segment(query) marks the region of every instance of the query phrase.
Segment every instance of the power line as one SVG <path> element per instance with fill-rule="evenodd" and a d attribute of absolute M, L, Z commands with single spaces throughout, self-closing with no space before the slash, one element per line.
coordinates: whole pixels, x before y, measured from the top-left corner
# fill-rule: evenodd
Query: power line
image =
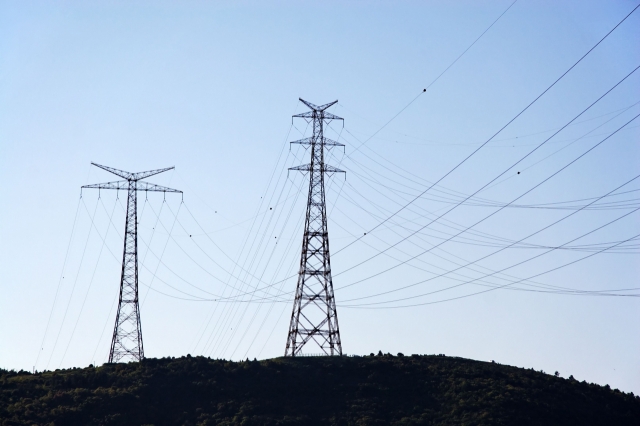
<path fill-rule="evenodd" d="M 158 259 L 158 263 L 154 272 L 153 273 L 151 280 L 148 286 L 149 289 L 152 288 L 153 282 L 155 280 L 160 265 L 168 244 L 171 239 L 171 235 L 175 226 L 180 209 L 184 203 L 183 200 L 178 207 L 177 212 L 174 215 L 173 213 L 168 205 L 167 206 L 174 218 L 169 234 L 162 251 Z M 143 307 L 148 296 L 149 292 L 148 289 L 144 297 L 142 303 Z M 163 200 L 163 204 L 166 204 L 166 200 Z"/>
<path fill-rule="evenodd" d="M 593 293 L 593 291 L 586 291 L 551 285 L 533 282 L 533 283 L 526 282 L 523 284 L 538 288 L 545 288 L 547 293 L 557 293 L 566 294 L 578 293 L 582 295 L 588 293 Z M 465 266 L 438 255 L 432 252 L 431 254 L 448 262 L 453 263 L 458 266 L 462 266 L 467 268 L 474 272 L 482 273 L 481 271 L 471 267 L 476 262 L 469 262 L 440 248 L 440 250 L 449 255 L 468 262 Z M 451 279 L 465 283 L 472 278 L 459 273 L 454 273 L 465 279 L 449 277 Z M 518 277 L 511 276 L 507 274 L 502 274 L 509 278 L 496 277 L 499 279 L 510 282 L 514 282 Z M 427 262 L 418 258 L 418 262 L 443 270 L 447 269 Z M 538 290 L 522 288 L 513 288 L 509 287 L 509 290 L 541 292 L 543 290 Z M 435 273 L 429 270 L 408 263 L 408 265 L 419 270 L 435 275 Z M 497 286 L 498 284 L 480 280 L 479 283 L 486 283 L 480 285 L 487 286 Z M 387 256 L 394 260 L 400 261 L 400 260 L 386 253 Z M 493 270 L 485 267 L 481 267 L 491 272 L 496 272 Z M 362 241 L 367 245 L 372 248 L 374 247 L 365 241 Z M 408 254 L 399 249 L 398 250 L 401 254 Z M 636 290 L 634 289 L 623 289 L 619 291 Z M 446 275 L 454 272 L 448 271 Z M 375 238 L 380 239 L 380 238 L 374 235 Z M 595 291 L 601 293 L 605 291 Z M 606 290 L 609 291 L 618 291 L 616 290 Z"/>
<path fill-rule="evenodd" d="M 437 198 L 432 198 L 424 197 L 423 200 L 444 204 L 460 204 L 469 207 L 476 207 L 493 208 L 502 206 L 514 209 L 545 210 L 573 210 L 581 207 L 581 205 L 569 205 L 569 203 L 585 200 L 569 200 L 560 202 L 548 203 L 524 204 L 518 204 L 506 205 L 505 203 L 496 201 L 487 202 L 479 201 L 474 202 L 462 201 L 458 201 L 461 197 L 457 199 L 441 196 Z M 592 210 L 612 210 L 633 208 L 640 200 L 637 196 L 636 198 L 600 203 L 596 206 L 588 207 Z M 369 181 L 395 194 L 402 194 L 413 197 L 413 193 L 393 188 L 381 182 L 365 170 L 366 176 L 354 171 L 352 173 L 362 181 L 366 185 L 373 188 Z M 375 172 L 361 163 L 353 163 L 363 169 L 367 169 L 373 173 Z M 417 213 L 416 210 L 408 209 L 411 213 Z M 621 194 L 613 194 L 608 197 L 617 196 Z M 624 193 L 639 191 L 635 190 L 626 192 Z M 586 200 L 592 199 L 598 197 L 593 197 Z M 471 200 L 476 197 L 470 197 Z M 348 185 L 352 188 L 354 186 Z"/>
<path fill-rule="evenodd" d="M 604 252 L 623 243 L 640 237 L 640 233 L 611 246 L 606 247 L 596 252 L 578 259 L 540 273 L 528 277 L 521 280 L 521 281 L 528 280 L 547 274 L 587 259 Z M 429 302 L 411 305 L 383 307 L 383 309 L 390 309 L 410 307 L 420 306 L 456 300 L 477 295 L 502 288 L 506 287 L 513 284 L 517 284 L 519 282 L 513 282 L 515 283 L 506 284 L 502 286 L 474 293 L 451 298 L 433 302 Z M 612 221 L 577 238 L 568 242 L 569 243 L 581 238 L 607 226 L 631 214 L 640 209 L 640 208 L 635 210 L 617 218 Z M 501 272 L 533 259 L 534 259 L 534 257 L 496 272 Z M 420 297 L 442 291 L 442 290 L 433 292 L 422 295 L 416 296 L 403 299 L 403 300 Z M 621 296 L 639 297 L 640 295 L 616 295 Z M 466 283 L 457 285 L 456 287 L 466 284 L 472 283 L 476 279 Z M 544 253 L 537 256 L 535 257 L 541 257 Z M 357 306 L 345 306 L 346 307 L 359 307 Z M 377 308 L 368 308 L 372 310 Z M 443 290 L 445 290 L 452 288 L 451 287 Z"/>
<path fill-rule="evenodd" d="M 478 142 L 458 143 L 453 143 L 449 141 L 445 142 L 439 142 L 408 134 L 397 131 L 389 130 L 390 132 L 397 133 L 405 137 L 412 139 L 422 140 L 430 143 L 416 143 L 406 142 L 394 139 L 380 137 L 374 138 L 380 140 L 390 142 L 397 144 L 424 146 L 470 146 L 482 144 L 482 141 Z M 498 139 L 494 139 L 494 142 L 503 142 L 522 139 L 551 132 L 558 129 L 558 127 L 553 127 L 545 130 Z M 613 114 L 627 111 L 631 108 L 640 104 L 640 102 L 636 102 L 628 106 L 583 120 L 577 121 L 570 126 L 574 126 L 601 118 Z M 359 143 L 363 143 L 351 132 L 366 134 L 369 133 L 353 130 L 349 132 Z M 362 118 L 363 117 L 341 104 L 340 105 L 345 109 Z M 510 144 L 508 145 L 490 145 L 493 147 L 514 147 Z M 527 146 L 519 144 L 518 146 Z M 563 141 L 555 141 L 558 143 Z"/>
<path fill-rule="evenodd" d="M 544 180 L 533 187 L 523 194 L 519 196 L 506 205 L 501 207 L 496 211 L 487 216 L 481 220 L 461 231 L 456 235 L 451 237 L 435 246 L 430 249 L 426 250 L 410 259 L 392 267 L 363 279 L 360 280 L 347 286 L 339 287 L 342 289 L 366 280 L 379 275 L 397 267 L 407 262 L 436 248 L 455 237 L 455 236 L 459 235 L 497 213 L 506 207 L 524 196 L 547 181 L 552 178 L 565 169 L 577 161 L 585 155 L 590 152 L 598 146 L 603 143 L 622 129 L 637 118 L 640 114 L 639 114 L 609 135 L 609 136 L 599 142 L 591 148 Z M 381 254 L 398 245 L 398 242 L 364 261 L 343 271 L 335 275 L 340 275 L 344 273 Z M 403 238 L 400 242 L 404 241 L 411 236 L 414 235 L 431 224 L 450 211 L 456 207 L 454 207 L 438 217 L 416 231 L 413 232 L 410 236 Z M 628 74 L 625 78 L 618 83 L 611 89 L 599 98 L 576 117 L 578 117 L 592 106 L 608 93 L 614 88 L 627 78 L 627 77 L 632 74 Z M 568 217 L 576 213 L 581 210 L 577 210 L 570 214 Z M 500 177 L 500 174 L 499 176 L 487 184 L 488 185 L 496 179 Z M 556 134 L 562 130 L 560 130 L 551 136 L 548 140 Z M 468 198 L 476 194 L 475 193 L 467 197 Z M 596 201 L 592 201 L 589 205 L 594 203 Z M 478 193 L 482 188 L 475 192 Z M 611 193 L 615 192 L 618 188 Z M 543 145 L 546 141 L 542 143 Z"/>
<path fill-rule="evenodd" d="M 581 136 L 575 139 L 569 144 L 550 154 L 533 164 L 521 170 L 522 173 L 566 148 L 572 144 L 586 137 L 599 128 L 603 126 L 627 111 L 630 107 L 626 107 L 623 111 Z M 421 186 L 425 186 L 420 182 L 405 176 L 393 170 L 362 152 L 363 155 L 382 167 L 387 170 L 409 181 Z M 496 206 L 501 204 L 499 202 L 478 197 L 473 197 L 470 199 L 477 199 L 478 205 L 483 205 L 483 203 L 489 206 Z M 434 192 L 442 192 L 449 195 L 449 193 L 455 197 L 465 196 L 469 195 L 460 192 L 445 188 L 439 190 L 435 187 Z M 406 173 L 413 174 L 401 167 L 394 164 L 385 157 L 379 157 L 383 160 Z M 493 184 L 486 189 L 492 188 L 518 175 L 513 175 Z M 348 159 L 354 163 L 373 172 L 373 170 L 367 167 L 353 158 Z M 419 191 L 417 188 L 413 188 L 408 185 L 386 178 L 386 179 L 399 184 L 407 188 Z M 530 206 L 515 205 L 512 207 L 525 208 L 529 208 L 538 207 L 534 205 Z M 446 200 L 451 200 L 449 197 L 441 197 Z M 375 181 L 380 185 L 385 186 L 385 185 Z M 426 184 L 431 184 L 427 180 Z M 350 135 L 352 133 L 347 130 Z M 416 178 L 423 179 L 418 176 Z M 393 191 L 399 192 L 397 189 Z M 459 195 L 453 194 L 454 193 L 461 194 Z M 468 203 L 466 205 L 473 205 Z"/>
<path fill-rule="evenodd" d="M 458 270 L 464 268 L 470 264 L 474 264 L 509 248 L 518 243 L 538 234 L 571 217 L 582 210 L 576 210 L 544 227 L 534 232 L 507 246 L 503 247 L 496 251 L 482 257 L 474 261 L 446 273 L 447 274 Z M 527 193 L 541 185 L 568 167 L 587 153 L 599 145 L 598 144 L 582 155 L 565 166 L 543 181 L 534 187 L 530 189 Z M 608 192 L 609 194 L 640 178 L 640 174 Z M 417 283 L 376 295 L 376 296 L 402 290 L 417 285 Z M 419 256 L 434 249 L 448 241 L 452 238 L 446 240 L 419 254 Z M 371 278 L 371 276 L 361 280 L 340 288 L 340 290 Z M 545 254 L 558 249 L 568 244 L 568 243 L 558 247 L 552 247 L 543 254 Z M 351 300 L 358 300 L 373 297 L 375 296 L 367 296 Z M 487 216 L 481 220 L 470 226 L 471 228 L 487 218 Z M 640 208 L 636 208 L 627 214 L 637 211 Z M 430 280 L 443 276 L 443 274 L 429 279 Z M 493 215 L 501 210 L 499 210 L 491 214 Z M 595 200 L 590 203 L 594 203 L 598 200 Z M 373 276 L 381 275 L 379 273 Z M 459 233 L 466 232 L 464 230 Z M 418 256 L 414 256 L 411 260 Z M 389 271 L 387 270 L 381 273 Z M 406 263 L 407 261 L 402 262 Z"/>
<path fill-rule="evenodd" d="M 477 43 L 502 17 L 518 0 L 515 0 L 469 45 L 455 60 L 451 63 L 415 97 L 404 107 L 381 127 L 368 138 L 360 145 L 354 148 L 351 154 L 356 152 L 366 143 L 386 127 L 410 106 L 435 83 Z"/>
<path fill-rule="evenodd" d="M 448 210 L 414 232 L 388 247 L 382 251 L 355 265 L 335 275 L 343 274 L 375 258 L 384 252 L 396 246 L 432 224 L 447 214 L 455 209 L 463 203 L 483 190 L 536 151 L 552 138 L 563 130 L 569 124 L 574 121 L 587 111 L 624 81 L 637 70 L 640 66 L 638 66 L 621 80 L 582 111 L 568 123 L 517 161 L 486 184 Z M 423 194 L 427 192 L 433 185 L 432 185 L 420 195 L 405 205 L 400 209 L 373 228 L 374 230 L 396 215 L 418 199 Z M 578 157 L 578 159 L 605 141 L 632 122 L 638 116 L 637 114 L 634 118 L 626 123 L 585 153 Z M 535 188 L 555 175 L 555 174 L 536 186 L 510 202 L 509 205 L 521 198 Z M 484 220 L 490 217 L 506 207 L 502 205 L 499 209 L 483 219 Z M 337 253 L 342 251 L 364 236 L 360 236 L 358 239 L 339 250 Z M 577 159 L 568 164 L 573 164 Z"/>
<path fill-rule="evenodd" d="M 62 330 L 69 308 L 78 279 L 83 262 L 86 252 L 87 247 L 91 234 L 91 228 L 90 228 L 83 250 L 78 269 L 67 305 L 55 342 L 53 346 L 52 351 L 46 365 L 45 369 L 48 369 L 49 363 L 50 363 Z M 80 199 L 91 219 L 91 223 L 93 223 L 98 205 L 97 201 L 93 214 L 90 214 L 86 204 L 82 198 Z"/>
<path fill-rule="evenodd" d="M 211 348 L 212 353 L 222 345 L 221 354 L 224 354 L 235 337 L 238 330 L 247 312 L 248 304 L 240 314 L 240 319 L 234 320 L 237 316 L 239 307 L 234 306 L 230 308 L 230 314 L 226 318 L 228 326 L 235 321 L 235 332 L 229 333 L 225 327 L 223 334 L 219 336 L 215 343 Z M 265 231 L 261 236 L 259 244 L 253 252 L 253 257 L 249 265 L 249 269 L 252 269 L 257 272 L 260 267 L 264 255 L 267 250 L 266 246 L 262 249 L 263 246 L 267 240 L 268 231 L 271 227 L 274 215 L 270 215 L 269 219 L 265 227 Z M 254 289 L 258 287 L 263 280 L 264 274 L 269 265 L 269 261 L 267 261 L 260 275 L 257 279 Z M 278 209 L 277 219 L 274 223 L 274 230 L 277 225 L 284 209 Z M 274 243 L 268 260 L 270 260 L 275 252 L 276 247 Z M 284 184 L 277 199 L 280 200 L 284 192 Z M 250 278 L 246 283 L 247 287 L 252 287 Z M 289 184 L 288 188 L 289 194 L 293 186 Z M 296 200 L 300 193 L 299 189 L 296 193 Z M 245 327 L 245 332 L 251 324 L 251 323 Z"/>
<path fill-rule="evenodd" d="M 104 236 L 104 237 L 98 233 L 98 236 L 102 239 L 102 244 L 98 254 L 92 275 L 79 312 L 68 342 L 62 357 L 59 364 L 59 368 L 61 367 L 67 352 L 70 346 L 78 324 L 80 319 L 90 290 L 92 286 L 102 253 L 104 248 L 106 244 L 106 239 L 108 232 L 110 228 L 108 226 Z M 105 212 L 108 215 L 110 222 L 115 210 L 117 199 L 110 214 L 106 209 L 104 203 L 101 198 L 99 200 Z"/>
<path fill-rule="evenodd" d="M 598 198 L 600 198 L 600 199 L 604 198 L 610 194 L 618 190 L 621 187 L 619 187 L 615 189 L 606 194 L 605 194 Z M 568 289 L 560 287 L 554 286 L 553 287 L 559 288 L 563 290 L 569 290 L 573 291 L 573 289 Z M 468 267 L 469 265 L 474 263 L 477 262 L 476 260 L 475 262 L 471 262 L 466 265 L 461 265 L 464 267 Z M 595 203 L 599 200 L 597 199 L 593 199 L 595 200 L 591 203 Z M 552 247 L 548 247 L 540 246 L 538 247 L 545 248 L 550 248 Z M 628 184 L 632 181 L 628 181 L 630 182 L 625 183 L 626 186 Z M 452 272 L 453 271 L 448 271 L 447 274 Z M 513 242 L 515 243 L 511 245 L 513 246 L 513 245 L 518 242 Z M 339 223 L 338 226 L 340 226 Z M 558 247 L 555 248 L 558 249 Z M 586 205 L 585 208 L 587 207 Z M 420 269 L 422 268 L 417 268 Z M 356 300 L 358 299 L 353 299 Z"/>
<path fill-rule="evenodd" d="M 268 183 L 263 196 L 259 205 L 257 211 L 260 211 L 269 191 L 272 182 L 275 175 L 276 170 L 280 170 L 280 174 L 278 176 L 278 181 L 277 181 L 273 191 L 271 192 L 271 196 L 269 200 L 270 205 L 275 193 L 275 188 L 279 183 L 283 175 L 282 169 L 278 167 L 283 152 L 290 134 L 293 124 L 288 128 L 282 147 Z M 257 216 L 255 216 L 245 238 L 239 253 L 238 258 L 239 260 L 241 258 L 247 246 L 251 232 L 256 223 Z M 198 346 L 216 312 L 218 305 L 216 305 L 210 314 L 209 319 L 205 322 L 197 342 L 196 347 Z M 216 328 L 215 326 L 214 329 L 210 335 L 205 345 L 205 350 L 208 345 Z M 255 239 L 254 239 L 249 248 L 250 252 L 256 240 Z M 297 101 L 294 110 L 294 114 L 298 107 L 299 101 Z M 292 151 L 288 151 L 287 158 Z M 235 272 L 235 263 L 232 272 Z M 226 307 L 222 309 L 226 312 Z M 262 222 L 261 220 L 260 227 L 261 227 Z M 229 281 L 232 279 L 229 277 Z M 219 322 L 217 325 L 220 326 Z M 248 259 L 248 252 L 247 257 Z"/>
<path fill-rule="evenodd" d="M 66 265 L 71 245 L 75 231 L 76 224 L 81 201 L 82 196 L 80 196 L 74 217 L 71 233 L 69 239 L 66 250 L 62 268 L 57 285 L 53 303 L 48 317 L 47 324 L 45 330 L 38 353 L 36 360 L 34 364 L 34 370 L 37 366 L 40 355 L 44 348 L 44 344 L 49 328 L 61 285 L 62 281 L 64 277 L 64 272 Z"/>
<path fill-rule="evenodd" d="M 418 199 L 424 194 L 447 177 L 485 146 L 526 111 L 561 80 L 586 57 L 612 33 L 616 29 L 633 13 L 640 7 L 640 3 L 606 34 L 568 69 L 549 86 L 514 117 L 509 121 L 492 136 L 439 179 L 411 201 L 400 209 L 370 230 L 368 233 L 372 232 L 391 218 L 396 215 Z M 364 237 L 364 235 L 359 237 L 355 240 L 335 253 L 336 254 L 346 249 Z"/>

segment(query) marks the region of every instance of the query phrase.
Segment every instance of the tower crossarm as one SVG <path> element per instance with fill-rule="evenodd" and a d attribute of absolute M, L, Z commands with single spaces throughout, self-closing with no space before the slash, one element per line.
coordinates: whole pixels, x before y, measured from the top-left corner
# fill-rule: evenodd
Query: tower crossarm
<path fill-rule="evenodd" d="M 127 190 L 129 186 L 129 181 L 126 180 L 122 181 L 109 182 L 96 184 L 85 185 L 80 188 L 84 189 L 87 188 L 104 189 Z"/>
<path fill-rule="evenodd" d="M 137 182 L 137 190 L 140 191 L 158 192 L 177 193 L 183 193 L 183 191 L 167 187 L 162 186 L 147 182 Z"/>
<path fill-rule="evenodd" d="M 315 111 L 309 111 L 302 113 L 294 115 L 291 117 L 298 118 L 303 118 L 311 120 L 318 117 L 320 115 L 317 111 L 313 110 Z M 324 120 L 324 121 L 337 120 L 344 120 L 343 118 L 327 112 L 323 111 L 321 113 Z"/>
<path fill-rule="evenodd" d="M 102 169 L 118 176 L 124 179 L 138 181 L 157 174 L 170 170 L 174 169 L 174 167 L 170 167 L 166 168 L 151 170 L 142 172 L 134 173 L 129 172 L 106 166 L 102 165 L 92 162 L 91 164 Z"/>
<path fill-rule="evenodd" d="M 146 182 L 136 182 L 136 191 L 160 192 L 177 193 L 182 193 L 182 191 L 175 189 L 158 185 L 152 183 Z M 129 190 L 129 181 L 120 181 L 110 182 L 95 184 L 85 185 L 80 188 L 104 189 L 125 190 Z"/>
<path fill-rule="evenodd" d="M 327 147 L 340 146 L 344 147 L 345 145 L 341 143 L 337 142 L 325 137 L 323 137 L 320 142 L 323 146 Z M 291 142 L 289 143 L 291 144 L 310 145 L 315 142 L 313 137 L 309 137 L 303 139 Z M 317 139 L 315 143 L 318 143 Z"/>
<path fill-rule="evenodd" d="M 135 176 L 135 180 L 141 180 L 154 175 L 165 172 L 166 171 L 172 170 L 176 167 L 171 166 L 173 167 L 170 167 L 159 169 L 141 172 L 136 173 L 132 174 Z"/>
<path fill-rule="evenodd" d="M 102 165 L 92 162 L 91 164 L 102 169 L 118 176 L 124 179 L 130 180 L 133 176 L 134 174 L 129 172 Z"/>
<path fill-rule="evenodd" d="M 322 172 L 327 173 L 346 173 L 345 171 L 329 165 L 322 165 Z M 299 171 L 308 172 L 313 171 L 311 164 L 307 164 L 303 165 L 289 168 L 290 171 Z"/>
<path fill-rule="evenodd" d="M 318 111 L 323 111 L 330 107 L 338 102 L 338 100 L 319 106 L 316 106 L 316 105 L 301 98 L 299 98 L 299 101 L 303 103 L 308 107 L 313 110 Z"/>

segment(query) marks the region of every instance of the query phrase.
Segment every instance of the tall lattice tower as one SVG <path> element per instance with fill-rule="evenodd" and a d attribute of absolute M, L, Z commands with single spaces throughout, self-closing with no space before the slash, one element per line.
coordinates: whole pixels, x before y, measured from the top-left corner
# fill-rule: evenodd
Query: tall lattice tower
<path fill-rule="evenodd" d="M 123 257 L 119 301 L 109 358 L 110 363 L 119 362 L 125 360 L 139 361 L 144 358 L 144 353 L 140 317 L 138 290 L 138 260 L 137 227 L 138 223 L 137 212 L 137 191 L 172 193 L 182 193 L 182 191 L 157 185 L 142 181 L 142 179 L 173 169 L 173 167 L 136 173 L 132 173 L 93 163 L 91 164 L 126 180 L 85 186 L 81 188 L 90 188 L 124 190 L 128 192 Z"/>
<path fill-rule="evenodd" d="M 345 146 L 323 136 L 323 127 L 326 122 L 343 119 L 327 112 L 326 109 L 338 102 L 337 100 L 321 106 L 317 106 L 304 100 L 299 100 L 312 110 L 292 117 L 302 118 L 313 125 L 313 136 L 292 143 L 309 146 L 311 153 L 311 163 L 289 169 L 309 172 L 309 188 L 299 274 L 285 352 L 285 356 L 295 356 L 300 354 L 304 346 L 311 341 L 315 342 L 326 355 L 342 355 L 342 349 L 331 273 L 329 243 L 325 199 L 325 174 L 345 172 L 324 163 L 325 147 Z"/>

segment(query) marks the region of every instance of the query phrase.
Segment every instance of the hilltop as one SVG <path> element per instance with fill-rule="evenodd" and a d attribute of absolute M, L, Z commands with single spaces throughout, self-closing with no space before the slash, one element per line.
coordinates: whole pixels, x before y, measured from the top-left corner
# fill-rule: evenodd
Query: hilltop
<path fill-rule="evenodd" d="M 198 357 L 147 359 L 140 363 L 106 364 L 102 366 L 37 373 L 0 370 L 0 425 L 6 425 L 289 425 L 302 424 L 375 425 L 638 425 L 640 417 L 640 398 L 611 388 L 500 364 L 441 356 L 387 356 L 278 358 L 260 361 L 234 362 Z"/>

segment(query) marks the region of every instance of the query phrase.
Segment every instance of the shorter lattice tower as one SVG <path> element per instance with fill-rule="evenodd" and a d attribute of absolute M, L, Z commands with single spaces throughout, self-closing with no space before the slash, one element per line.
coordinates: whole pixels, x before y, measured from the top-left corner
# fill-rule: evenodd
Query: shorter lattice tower
<path fill-rule="evenodd" d="M 126 180 L 85 186 L 81 188 L 90 188 L 124 190 L 128 191 L 123 256 L 119 300 L 109 357 L 109 363 L 119 362 L 125 360 L 139 361 L 144 358 L 144 353 L 141 327 L 138 291 L 138 260 L 137 227 L 138 223 L 137 212 L 137 191 L 172 193 L 182 193 L 182 191 L 141 181 L 146 178 L 173 169 L 173 167 L 136 173 L 132 173 L 92 163 L 94 165 Z"/>
<path fill-rule="evenodd" d="M 337 100 L 321 106 L 317 106 L 304 100 L 299 100 L 312 110 L 292 117 L 304 119 L 313 126 L 313 136 L 292 143 L 300 144 L 310 147 L 311 155 L 311 163 L 289 169 L 309 173 L 309 188 L 299 274 L 285 352 L 285 356 L 298 356 L 306 344 L 312 341 L 316 343 L 325 355 L 342 355 L 342 349 L 331 272 L 324 183 L 325 174 L 331 174 L 343 171 L 324 163 L 325 147 L 345 146 L 323 136 L 323 129 L 326 122 L 343 119 L 327 112 L 326 109 L 338 102 Z"/>

